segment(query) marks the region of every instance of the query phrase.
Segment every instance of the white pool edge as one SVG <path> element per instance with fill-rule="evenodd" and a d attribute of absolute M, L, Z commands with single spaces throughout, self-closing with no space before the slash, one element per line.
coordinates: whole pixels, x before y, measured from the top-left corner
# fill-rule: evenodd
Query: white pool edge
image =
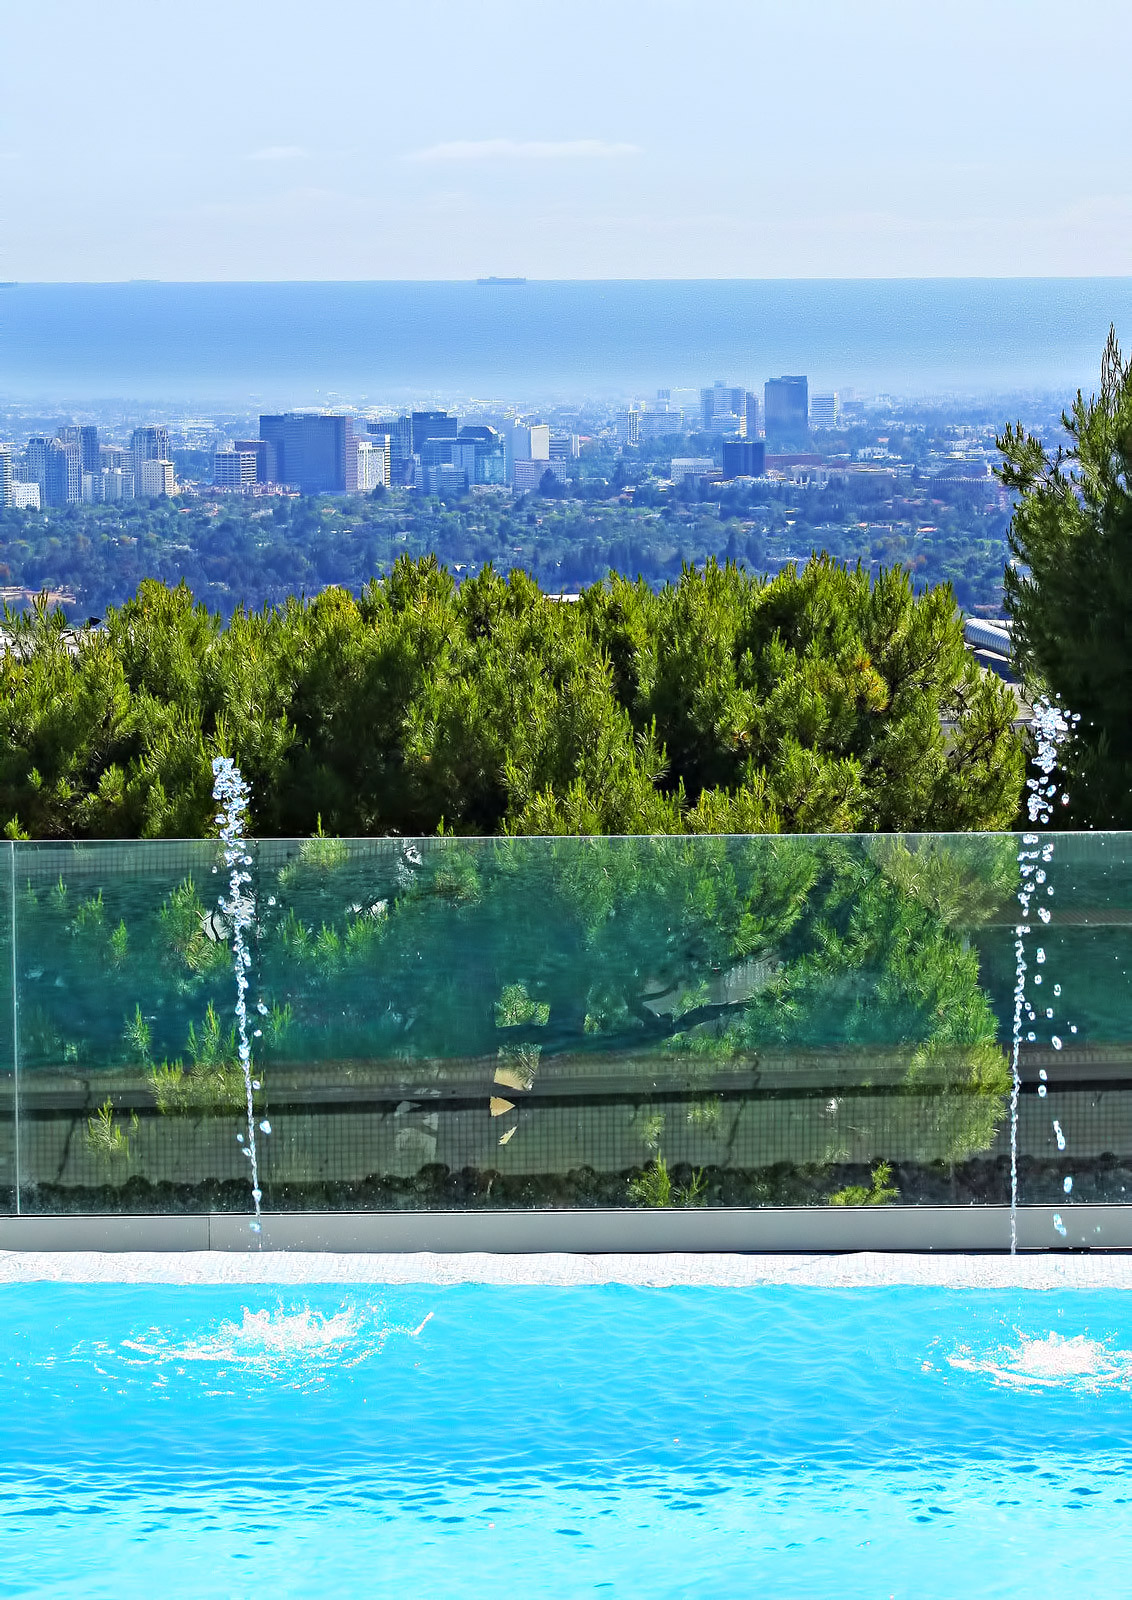
<path fill-rule="evenodd" d="M 271 1251 L 230 1254 L 213 1251 L 160 1252 L 0 1251 L 0 1286 L 33 1282 L 190 1285 L 413 1284 L 446 1285 L 468 1284 L 568 1287 L 616 1284 L 658 1288 L 692 1286 L 735 1288 L 777 1285 L 839 1289 L 902 1286 L 1001 1290 L 1132 1289 L 1132 1257 L 1117 1255 L 931 1255 L 867 1252 L 839 1255 L 773 1255 L 675 1252 L 666 1254 L 524 1254 L 404 1252 L 339 1254 L 327 1252 Z"/>

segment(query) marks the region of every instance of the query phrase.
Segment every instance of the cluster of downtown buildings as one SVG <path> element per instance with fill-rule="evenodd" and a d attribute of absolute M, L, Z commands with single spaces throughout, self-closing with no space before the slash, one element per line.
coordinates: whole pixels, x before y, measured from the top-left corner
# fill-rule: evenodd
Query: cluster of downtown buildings
<path fill-rule="evenodd" d="M 11 447 L 0 442 L 0 505 L 28 509 L 79 503 L 100 503 L 174 494 L 176 486 L 167 427 L 147 426 L 134 429 L 128 447 L 100 441 L 97 426 L 65 426 L 52 436 L 35 435 L 28 439 L 21 462 L 15 461 Z"/>
<path fill-rule="evenodd" d="M 520 492 L 537 489 L 547 474 L 563 483 L 569 479 L 568 463 L 579 456 L 579 436 L 550 429 L 550 425 L 510 422 L 500 430 L 486 424 L 461 424 L 457 415 L 441 411 L 417 411 L 376 422 L 348 414 L 292 413 L 260 416 L 259 440 L 236 441 L 230 450 L 215 453 L 213 482 L 219 487 L 248 488 L 257 483 L 284 484 L 306 493 L 367 492 L 381 486 L 409 486 L 431 493 L 459 491 L 475 485 L 509 487 Z"/>
<path fill-rule="evenodd" d="M 579 436 L 544 424 L 509 421 L 499 429 L 483 423 L 461 425 L 457 415 L 441 411 L 416 411 L 377 421 L 347 414 L 297 412 L 260 416 L 259 439 L 238 441 L 214 457 L 214 486 L 247 490 L 258 484 L 283 484 L 308 493 L 364 493 L 383 485 L 414 487 L 428 493 L 458 492 L 474 486 L 508 487 L 519 493 L 538 489 L 548 477 L 565 484 L 580 453 Z M 760 476 L 767 466 L 763 430 L 772 444 L 804 444 L 812 427 L 835 427 L 838 420 L 838 396 L 809 396 L 806 376 L 768 380 L 763 398 L 719 382 L 699 392 L 699 415 L 689 418 L 668 389 L 659 392 L 655 406 L 629 408 L 619 419 L 619 438 L 624 447 L 638 446 L 645 438 L 681 434 L 693 427 L 723 438 L 723 477 Z M 689 476 L 688 468 L 698 465 L 709 476 L 715 463 L 675 460 L 673 477 Z"/>
<path fill-rule="evenodd" d="M 576 473 L 580 436 L 542 423 L 510 419 L 496 427 L 438 410 L 420 410 L 376 420 L 349 413 L 299 411 L 260 415 L 258 438 L 235 439 L 212 454 L 214 488 L 249 493 L 286 489 L 307 493 L 368 493 L 380 487 L 408 487 L 441 496 L 478 486 L 534 492 L 550 479 L 565 485 Z M 672 480 L 759 477 L 780 463 L 820 458 L 767 455 L 771 451 L 805 450 L 812 430 L 835 428 L 840 420 L 838 395 L 810 395 L 806 376 L 787 376 L 767 381 L 761 395 L 719 381 L 700 390 L 660 389 L 654 402 L 631 405 L 617 415 L 616 434 L 623 449 L 636 449 L 650 441 L 699 431 L 722 440 L 722 468 L 710 457 L 676 457 L 671 464 Z M 96 504 L 174 495 L 177 489 L 168 428 L 159 424 L 134 428 L 128 445 L 102 442 L 97 426 L 62 426 L 54 436 L 31 436 L 22 453 L 0 442 L 0 505 L 29 509 L 78 503 Z"/>
<path fill-rule="evenodd" d="M 766 381 L 762 397 L 742 387 L 733 387 L 720 380 L 700 390 L 660 389 L 654 403 L 631 406 L 621 417 L 621 442 L 631 446 L 656 438 L 697 430 L 725 438 L 756 440 L 764 435 L 772 448 L 802 445 L 812 430 L 836 428 L 841 418 L 838 393 L 810 395 L 807 376 L 794 374 Z"/>

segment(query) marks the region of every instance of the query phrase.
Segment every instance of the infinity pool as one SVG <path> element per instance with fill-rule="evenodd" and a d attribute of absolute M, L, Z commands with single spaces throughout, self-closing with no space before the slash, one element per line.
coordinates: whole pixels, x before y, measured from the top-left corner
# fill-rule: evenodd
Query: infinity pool
<path fill-rule="evenodd" d="M 1116 1291 L 1037 1292 L 916 1288 L 705 1288 L 426 1286 L 191 1287 L 13 1283 L 0 1289 L 0 1594 L 45 1597 L 498 1597 L 815 1597 L 860 1600 L 1126 1593 L 1132 1545 L 1132 1297 Z"/>

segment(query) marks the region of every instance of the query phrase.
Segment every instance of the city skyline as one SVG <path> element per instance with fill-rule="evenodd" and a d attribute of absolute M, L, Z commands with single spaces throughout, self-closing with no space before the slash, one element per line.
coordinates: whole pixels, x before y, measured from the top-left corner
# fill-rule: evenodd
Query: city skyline
<path fill-rule="evenodd" d="M 498 273 L 557 279 L 1121 275 L 1132 257 L 1132 183 L 1123 160 L 1125 115 L 1108 70 L 1132 46 L 1132 15 L 1113 0 L 1080 0 L 1069 22 L 1052 0 L 958 2 L 939 13 L 882 0 L 799 0 L 788 12 L 757 0 L 720 0 L 708 15 L 671 0 L 648 8 L 581 0 L 573 6 L 420 2 L 412 10 L 341 0 L 328 27 L 293 0 L 279 0 L 269 29 L 251 0 L 197 0 L 192 21 L 138 0 L 110 0 L 94 14 L 56 0 L 8 10 L 0 75 L 0 189 L 6 197 L 0 280 L 75 282 L 153 277 L 179 281 L 461 279 Z M 51 174 L 51 205 L 41 203 L 46 172 Z"/>

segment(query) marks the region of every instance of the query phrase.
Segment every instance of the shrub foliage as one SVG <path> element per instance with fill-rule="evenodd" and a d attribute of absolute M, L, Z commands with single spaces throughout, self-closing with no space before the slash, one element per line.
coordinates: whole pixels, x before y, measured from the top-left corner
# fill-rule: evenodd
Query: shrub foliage
<path fill-rule="evenodd" d="M 186 589 L 148 581 L 98 629 L 74 638 L 47 604 L 5 620 L 10 644 L 0 663 L 0 817 L 10 838 L 203 836 L 215 831 L 211 762 L 216 753 L 232 754 L 252 786 L 252 824 L 260 836 L 478 834 L 744 833 L 999 829 L 1013 822 L 1024 772 L 1011 691 L 975 668 L 948 587 L 917 595 L 900 569 L 870 576 L 821 558 L 767 581 L 715 563 L 658 592 L 613 576 L 570 604 L 549 599 L 525 573 L 485 571 L 460 586 L 433 558 L 399 560 L 387 581 L 371 584 L 357 600 L 340 588 L 259 612 L 237 612 L 226 627 Z"/>

